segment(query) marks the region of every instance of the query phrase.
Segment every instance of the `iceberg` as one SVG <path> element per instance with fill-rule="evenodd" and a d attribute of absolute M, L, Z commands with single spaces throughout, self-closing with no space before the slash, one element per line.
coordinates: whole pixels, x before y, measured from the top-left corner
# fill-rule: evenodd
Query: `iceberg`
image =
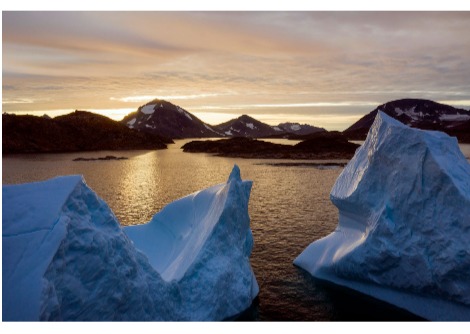
<path fill-rule="evenodd" d="M 259 288 L 250 264 L 249 259 L 253 245 L 253 237 L 249 226 L 248 203 L 252 182 L 241 180 L 239 167 L 235 165 L 226 184 L 218 185 L 190 195 L 170 204 L 154 216 L 148 224 L 124 227 L 124 231 L 138 249 L 146 255 L 150 263 L 166 282 L 177 282 L 180 298 L 184 301 L 179 307 L 186 314 L 191 316 L 188 320 L 221 319 L 228 318 L 247 309 L 258 294 Z"/>
<path fill-rule="evenodd" d="M 64 176 L 41 182 L 3 186 L 2 251 L 3 269 L 2 317 L 4 321 L 67 320 L 90 321 L 167 321 L 190 320 L 222 320 L 233 317 L 249 308 L 259 289 L 249 261 L 253 240 L 249 224 L 248 203 L 252 182 L 241 180 L 239 168 L 235 166 L 227 182 L 198 192 L 170 204 L 145 225 L 122 228 L 107 204 L 87 186 L 82 176 Z"/>
<path fill-rule="evenodd" d="M 294 260 L 294 264 L 304 269 L 316 278 L 353 289 L 395 305 L 429 320 L 470 320 L 470 165 L 459 149 L 456 139 L 442 132 L 418 130 L 406 126 L 379 111 L 365 141 L 337 179 L 330 193 L 330 199 L 339 210 L 339 222 L 335 231 L 329 235 L 312 243 Z"/>

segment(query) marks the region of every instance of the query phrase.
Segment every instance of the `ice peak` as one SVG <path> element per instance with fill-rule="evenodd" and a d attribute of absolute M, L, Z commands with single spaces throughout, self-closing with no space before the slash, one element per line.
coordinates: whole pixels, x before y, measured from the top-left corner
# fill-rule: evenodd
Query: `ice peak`
<path fill-rule="evenodd" d="M 394 126 L 406 127 L 405 125 L 392 117 L 386 114 L 386 113 L 379 109 L 379 110 L 375 119 L 375 122 L 378 122 L 388 124 Z"/>
<path fill-rule="evenodd" d="M 7 185 L 2 187 L 4 209 L 3 213 L 2 234 L 4 236 L 24 234 L 32 231 L 31 223 L 27 218 L 32 219 L 35 223 L 35 229 L 49 229 L 53 227 L 64 204 L 78 186 L 85 183 L 82 175 L 70 175 L 57 177 L 46 181 L 36 182 L 18 185 Z M 18 213 L 22 209 L 16 210 L 13 208 L 22 208 L 25 202 L 30 203 L 27 210 L 22 214 L 23 219 L 17 222 Z"/>
<path fill-rule="evenodd" d="M 470 258 L 459 254 L 468 254 L 468 241 L 470 234 L 470 166 L 459 149 L 456 139 L 442 132 L 419 130 L 407 126 L 379 111 L 364 143 L 358 150 L 338 178 L 330 194 L 330 198 L 339 211 L 339 221 L 337 229 L 330 235 L 314 242 L 295 260 L 296 264 L 309 271 L 313 276 L 355 289 L 406 309 L 427 319 L 436 320 L 470 320 L 470 282 L 466 278 L 470 276 Z"/>
<path fill-rule="evenodd" d="M 3 303 L 2 319 L 8 321 L 68 320 L 81 321 L 159 321 L 220 320 L 233 318 L 249 307 L 260 290 L 248 259 L 254 244 L 249 224 L 248 204 L 251 182 L 235 182 L 223 183 L 191 194 L 169 204 L 147 224 L 130 226 L 123 229 L 106 203 L 87 186 L 81 175 L 60 177 L 40 182 L 2 187 L 3 198 L 2 243 L 3 254 L 2 263 Z M 240 169 L 235 166 L 229 179 L 240 179 Z"/>
<path fill-rule="evenodd" d="M 238 165 L 234 164 L 234 166 L 228 179 L 228 183 L 229 182 L 232 180 L 241 181 L 240 167 L 239 169 Z"/>

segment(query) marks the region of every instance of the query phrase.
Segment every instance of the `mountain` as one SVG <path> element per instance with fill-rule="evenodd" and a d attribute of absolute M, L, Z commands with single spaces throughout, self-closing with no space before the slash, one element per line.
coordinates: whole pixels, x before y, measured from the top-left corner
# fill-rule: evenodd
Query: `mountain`
<path fill-rule="evenodd" d="M 313 133 L 326 131 L 325 129 L 305 124 L 287 122 L 285 123 L 281 123 L 277 126 L 273 126 L 273 129 L 277 131 L 281 131 L 294 134 L 301 135 L 308 135 Z"/>
<path fill-rule="evenodd" d="M 101 150 L 165 149 L 165 140 L 158 136 L 140 132 L 128 128 L 122 124 L 104 116 L 84 111 L 76 111 L 67 115 L 59 116 L 52 119 L 27 115 L 2 114 L 2 147 L 3 153 L 30 153 L 92 151 Z"/>
<path fill-rule="evenodd" d="M 293 123 L 282 123 L 274 127 L 259 121 L 247 115 L 243 115 L 235 119 L 213 126 L 205 123 L 186 110 L 165 100 L 155 99 L 139 107 L 137 111 L 126 116 L 121 122 L 130 128 L 166 137 L 175 139 L 188 138 L 221 137 L 249 137 L 253 138 L 262 137 L 281 137 L 285 135 L 306 135 L 321 131 L 327 131 L 324 129 L 305 124 Z"/>
<path fill-rule="evenodd" d="M 121 122 L 130 128 L 174 139 L 208 137 L 218 137 L 222 136 L 209 125 L 203 122 L 195 116 L 182 108 L 164 100 L 155 99 L 142 106 L 139 107 L 137 111 L 126 116 Z"/>
<path fill-rule="evenodd" d="M 223 134 L 227 136 L 240 137 L 252 137 L 250 138 L 266 137 L 278 134 L 279 132 L 269 125 L 261 122 L 247 115 L 243 115 L 239 117 L 218 125 L 214 126 L 214 129 Z"/>
<path fill-rule="evenodd" d="M 469 134 L 470 128 L 470 111 L 464 109 L 460 109 L 447 105 L 428 100 L 418 99 L 400 99 L 402 100 L 391 101 L 379 106 L 371 112 L 363 117 L 343 132 L 349 139 L 364 140 L 379 110 L 405 124 L 415 128 L 430 130 L 437 130 L 445 132 L 458 138 L 462 142 L 470 142 Z"/>

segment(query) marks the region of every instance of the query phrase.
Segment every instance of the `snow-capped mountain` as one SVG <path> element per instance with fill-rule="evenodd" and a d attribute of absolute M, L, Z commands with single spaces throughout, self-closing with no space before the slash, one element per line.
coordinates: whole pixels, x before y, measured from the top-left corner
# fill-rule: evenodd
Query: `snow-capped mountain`
<path fill-rule="evenodd" d="M 318 132 L 326 131 L 325 129 L 305 124 L 287 122 L 285 123 L 281 123 L 277 126 L 273 126 L 273 129 L 279 132 L 283 132 L 292 133 L 300 135 L 306 135 Z"/>
<path fill-rule="evenodd" d="M 164 137 L 173 138 L 219 137 L 221 135 L 215 131 L 213 127 L 203 122 L 195 116 L 179 106 L 173 104 L 164 100 L 156 99 L 138 108 L 138 110 L 126 116 L 121 122 L 131 128 L 146 132 L 157 134 Z"/>
<path fill-rule="evenodd" d="M 468 110 L 455 108 L 451 106 L 428 100 L 418 99 L 400 99 L 402 100 L 391 101 L 379 106 L 343 132 L 349 139 L 364 139 L 376 116 L 379 110 L 405 124 L 412 127 L 422 129 L 443 131 L 452 135 L 456 135 L 460 139 L 458 132 L 453 130 L 459 129 L 470 121 L 470 111 Z"/>
<path fill-rule="evenodd" d="M 214 129 L 220 133 L 224 134 L 225 136 L 236 137 L 250 137 L 254 138 L 272 136 L 280 133 L 274 129 L 269 125 L 259 121 L 247 115 L 243 115 L 239 117 L 218 125 L 214 126 Z"/>
<path fill-rule="evenodd" d="M 271 126 L 255 119 L 247 115 L 243 115 L 237 118 L 218 125 L 208 125 L 186 110 L 165 100 L 155 99 L 138 108 L 137 111 L 126 116 L 121 122 L 130 128 L 145 132 L 154 134 L 173 139 L 189 138 L 212 137 L 248 137 L 255 138 L 275 136 L 281 136 L 285 134 L 306 135 L 327 130 L 306 124 L 293 123 L 289 122 L 280 124 L 277 126 Z"/>

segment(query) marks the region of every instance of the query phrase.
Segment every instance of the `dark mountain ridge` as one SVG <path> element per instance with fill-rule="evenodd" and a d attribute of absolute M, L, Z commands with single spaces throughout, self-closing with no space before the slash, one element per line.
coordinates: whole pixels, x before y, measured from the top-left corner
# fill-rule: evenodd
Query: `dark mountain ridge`
<path fill-rule="evenodd" d="M 159 99 L 155 99 L 139 107 L 136 111 L 125 116 L 121 122 L 130 128 L 145 132 L 157 134 L 166 137 L 175 139 L 190 138 L 225 137 L 244 137 L 255 138 L 278 137 L 280 138 L 291 135 L 307 135 L 315 132 L 326 131 L 325 129 L 305 124 L 293 123 L 282 123 L 277 126 L 272 126 L 264 123 L 248 115 L 242 115 L 236 118 L 217 125 L 210 125 L 202 121 L 195 116 L 179 106 L 167 101 Z"/>
<path fill-rule="evenodd" d="M 2 114 L 2 150 L 4 154 L 13 153 L 44 153 L 111 150 L 158 149 L 164 149 L 168 140 L 155 135 L 139 132 L 123 125 L 104 116 L 84 111 L 76 111 L 69 114 L 52 118 L 41 117 L 26 115 Z"/>
<path fill-rule="evenodd" d="M 279 133 L 269 125 L 257 120 L 250 116 L 246 115 L 241 115 L 240 117 L 233 119 L 215 126 L 214 127 L 218 132 L 231 137 L 250 137 L 250 138 L 267 137 Z"/>
<path fill-rule="evenodd" d="M 318 132 L 322 132 L 327 131 L 323 128 L 317 127 L 307 124 L 302 124 L 294 122 L 286 122 L 272 127 L 276 130 L 278 129 L 288 134 L 290 133 L 295 135 L 302 136 L 309 135 Z"/>
<path fill-rule="evenodd" d="M 173 139 L 207 137 L 218 137 L 222 136 L 209 125 L 203 122 L 195 116 L 184 109 L 167 101 L 158 99 L 155 99 L 139 107 L 137 111 L 130 114 L 123 118 L 121 122 L 130 128 L 145 132 L 159 135 L 165 137 Z"/>
<path fill-rule="evenodd" d="M 458 138 L 460 142 L 469 142 L 470 122 L 470 111 L 435 102 L 430 100 L 418 99 L 403 99 L 389 102 L 379 106 L 342 132 L 351 140 L 364 140 L 373 122 L 378 111 L 380 110 L 401 122 L 412 127 L 421 129 L 442 131 Z"/>

